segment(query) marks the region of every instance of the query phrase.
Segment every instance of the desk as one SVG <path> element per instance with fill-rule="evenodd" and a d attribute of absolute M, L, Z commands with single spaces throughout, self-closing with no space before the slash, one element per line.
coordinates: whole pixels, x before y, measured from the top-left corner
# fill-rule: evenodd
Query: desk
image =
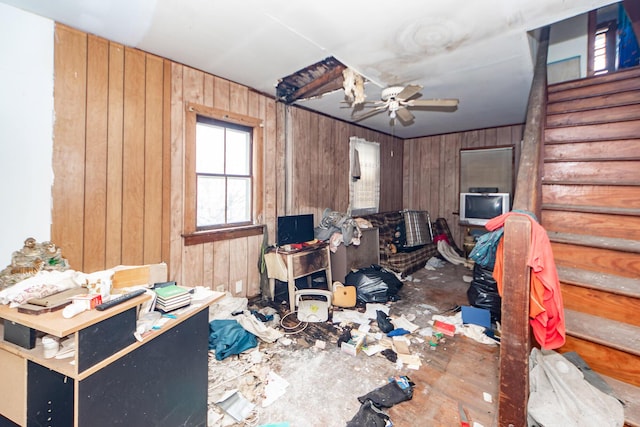
<path fill-rule="evenodd" d="M 275 295 L 275 279 L 288 283 L 289 307 L 293 312 L 295 309 L 295 279 L 302 277 L 309 276 L 314 273 L 324 271 L 326 275 L 327 285 L 330 292 L 332 289 L 332 281 L 329 244 L 324 243 L 315 245 L 309 246 L 299 250 L 285 251 L 279 249 L 275 249 L 265 254 L 267 265 L 270 289 L 270 297 L 273 299 Z"/>
<path fill-rule="evenodd" d="M 62 338 L 68 336 L 76 343 L 75 357 L 68 359 L 45 359 L 41 343 L 30 349 L 5 341 L 0 341 L 0 386 L 3 390 L 0 406 L 0 425 L 41 426 L 79 426 L 148 425 L 172 427 L 180 425 L 206 426 L 208 382 L 208 306 L 225 295 L 218 292 L 202 300 L 195 302 L 156 331 L 150 332 L 141 343 L 134 338 L 138 307 L 150 297 L 143 295 L 127 301 L 102 312 L 94 310 L 84 312 L 70 319 L 63 318 L 60 311 L 38 315 L 23 314 L 5 305 L 0 305 L 1 331 L 3 338 L 6 327 L 23 327 Z"/>

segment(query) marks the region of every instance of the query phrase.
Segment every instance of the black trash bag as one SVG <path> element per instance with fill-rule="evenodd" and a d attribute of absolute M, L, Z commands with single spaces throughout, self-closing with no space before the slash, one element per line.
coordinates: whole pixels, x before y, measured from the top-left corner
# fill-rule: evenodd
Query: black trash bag
<path fill-rule="evenodd" d="M 358 397 L 358 401 L 362 403 L 370 400 L 377 408 L 389 408 L 399 403 L 412 399 L 414 384 L 408 377 L 403 376 L 396 379 L 394 379 L 385 385 L 370 392 L 363 396 Z"/>
<path fill-rule="evenodd" d="M 501 321 L 501 298 L 498 292 L 497 283 L 493 277 L 492 270 L 481 266 L 475 263 L 473 273 L 473 279 L 467 291 L 467 295 L 470 305 L 475 307 L 490 310 L 493 323 Z"/>
<path fill-rule="evenodd" d="M 357 413 L 346 425 L 346 427 L 383 427 L 391 425 L 390 421 L 390 417 L 381 410 L 375 407 L 369 399 L 362 404 Z"/>
<path fill-rule="evenodd" d="M 378 326 L 381 331 L 386 334 L 394 330 L 394 326 L 391 322 L 390 318 L 385 312 L 381 310 L 377 310 L 376 313 Z"/>
<path fill-rule="evenodd" d="M 403 284 L 394 273 L 378 265 L 374 265 L 351 272 L 345 277 L 345 286 L 356 286 L 357 301 L 364 303 L 385 303 L 390 300 L 397 301 L 397 295 Z"/>

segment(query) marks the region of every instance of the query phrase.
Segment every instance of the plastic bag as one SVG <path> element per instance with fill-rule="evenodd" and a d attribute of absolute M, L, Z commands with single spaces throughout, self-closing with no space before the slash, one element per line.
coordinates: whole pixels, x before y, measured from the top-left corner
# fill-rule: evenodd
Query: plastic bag
<path fill-rule="evenodd" d="M 379 329 L 384 333 L 388 333 L 394 330 L 394 326 L 391 322 L 390 317 L 387 316 L 386 313 L 380 310 L 376 311 L 377 322 Z"/>
<path fill-rule="evenodd" d="M 367 399 L 361 406 L 358 412 L 346 425 L 348 427 L 384 427 L 392 425 L 390 421 L 389 416 L 380 409 L 373 405 L 371 401 Z"/>
<path fill-rule="evenodd" d="M 360 269 L 347 275 L 345 279 L 345 284 L 357 287 L 356 290 L 357 301 L 365 303 L 385 303 L 390 300 L 396 300 L 399 290 L 403 285 L 401 281 L 397 278 L 395 274 L 377 265 L 372 266 Z"/>
<path fill-rule="evenodd" d="M 483 267 L 475 263 L 473 273 L 473 279 L 467 291 L 468 300 L 470 305 L 479 308 L 488 309 L 491 313 L 492 321 L 500 321 L 501 317 L 501 298 L 497 289 L 497 283 L 492 275 L 492 270 Z"/>

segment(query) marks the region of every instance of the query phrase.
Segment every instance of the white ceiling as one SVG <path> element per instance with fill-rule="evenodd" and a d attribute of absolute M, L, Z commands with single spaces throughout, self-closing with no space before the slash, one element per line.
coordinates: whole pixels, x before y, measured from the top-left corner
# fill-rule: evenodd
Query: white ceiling
<path fill-rule="evenodd" d="M 362 0 L 234 0 L 0 0 L 6 3 L 99 36 L 195 67 L 274 96 L 278 80 L 331 55 L 370 80 L 366 85 L 367 100 L 378 100 L 383 87 L 408 83 L 424 85 L 422 98 L 457 98 L 461 101 L 456 112 L 412 111 L 417 119 L 407 127 L 397 123 L 392 129 L 388 115 L 381 113 L 360 122 L 363 126 L 407 138 L 519 123 L 524 121 L 533 65 L 531 45 L 527 32 L 614 2 L 616 0 L 404 0 L 393 2 Z M 318 99 L 298 102 L 304 107 L 349 121 L 351 112 L 340 104 L 344 94 L 338 91 Z"/>

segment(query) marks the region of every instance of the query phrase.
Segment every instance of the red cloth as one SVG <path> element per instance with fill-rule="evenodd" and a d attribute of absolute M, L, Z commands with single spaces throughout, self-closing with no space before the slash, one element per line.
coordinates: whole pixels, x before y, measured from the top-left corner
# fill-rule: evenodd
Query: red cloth
<path fill-rule="evenodd" d="M 545 229 L 529 215 L 522 213 L 510 212 L 492 219 L 486 224 L 486 228 L 491 231 L 501 228 L 509 215 L 521 215 L 530 220 L 532 229 L 531 236 L 531 247 L 527 264 L 532 270 L 530 282 L 530 301 L 529 312 L 530 322 L 536 341 L 545 349 L 556 349 L 564 345 L 566 332 L 565 325 L 563 303 L 558 276 L 549 239 Z M 498 286 L 498 291 L 502 296 L 503 270 L 503 239 L 500 240 L 496 253 L 496 260 L 493 274 Z"/>

